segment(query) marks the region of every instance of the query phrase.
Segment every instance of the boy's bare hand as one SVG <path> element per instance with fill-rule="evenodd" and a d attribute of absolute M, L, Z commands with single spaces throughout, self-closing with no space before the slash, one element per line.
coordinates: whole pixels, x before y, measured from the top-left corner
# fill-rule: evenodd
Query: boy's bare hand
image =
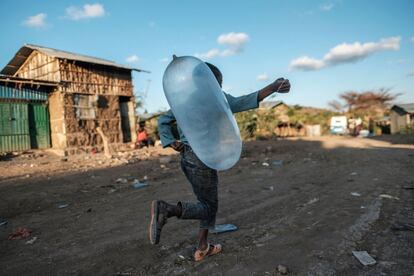
<path fill-rule="evenodd" d="M 179 141 L 176 141 L 172 143 L 171 142 L 170 147 L 179 152 L 183 151 L 184 147 L 184 144 L 183 143 Z"/>
<path fill-rule="evenodd" d="M 289 92 L 291 87 L 290 83 L 288 79 L 280 78 L 279 78 L 271 84 L 272 90 L 272 91 L 280 93 L 287 93 Z"/>

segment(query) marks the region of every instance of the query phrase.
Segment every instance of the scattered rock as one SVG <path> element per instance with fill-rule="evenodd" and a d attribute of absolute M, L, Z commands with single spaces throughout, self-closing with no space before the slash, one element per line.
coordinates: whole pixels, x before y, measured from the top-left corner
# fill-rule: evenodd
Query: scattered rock
<path fill-rule="evenodd" d="M 37 239 L 37 237 L 34 237 L 32 238 L 25 243 L 27 244 L 33 244 Z"/>
<path fill-rule="evenodd" d="M 274 164 L 272 165 L 279 166 L 283 165 L 283 160 L 275 160 L 271 163 Z"/>
<path fill-rule="evenodd" d="M 129 181 L 125 178 L 119 178 L 114 182 L 122 184 L 125 184 Z"/>
<path fill-rule="evenodd" d="M 0 217 L 0 226 L 3 226 L 9 223 L 8 222 L 7 220 Z"/>
<path fill-rule="evenodd" d="M 66 208 L 70 205 L 66 203 L 60 203 L 62 204 L 58 204 L 57 207 L 59 209 L 61 209 Z"/>
<path fill-rule="evenodd" d="M 356 192 L 352 192 L 350 193 L 352 196 L 359 197 L 362 195 L 360 193 Z"/>
<path fill-rule="evenodd" d="M 148 183 L 144 182 L 141 182 L 137 179 L 135 179 L 132 184 L 133 188 L 138 189 L 140 189 L 148 186 Z"/>
<path fill-rule="evenodd" d="M 399 198 L 388 194 L 380 194 L 379 197 L 382 198 L 392 199 L 399 200 Z"/>
<path fill-rule="evenodd" d="M 310 200 L 304 205 L 308 205 L 313 204 L 319 201 L 319 198 L 314 198 Z"/>
<path fill-rule="evenodd" d="M 287 267 L 283 265 L 279 264 L 277 267 L 277 270 L 280 274 L 285 275 L 289 273 L 287 272 L 289 272 Z"/>
<path fill-rule="evenodd" d="M 352 254 L 357 258 L 359 262 L 365 266 L 368 266 L 376 264 L 376 262 L 374 258 L 370 255 L 369 255 L 367 251 L 352 251 Z"/>

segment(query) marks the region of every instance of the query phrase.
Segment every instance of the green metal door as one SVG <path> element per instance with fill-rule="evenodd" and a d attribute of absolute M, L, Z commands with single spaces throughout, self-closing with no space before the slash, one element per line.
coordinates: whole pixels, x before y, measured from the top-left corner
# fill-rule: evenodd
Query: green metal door
<path fill-rule="evenodd" d="M 0 103 L 0 152 L 20 151 L 30 149 L 30 140 L 28 118 L 28 103 Z"/>
<path fill-rule="evenodd" d="M 29 122 L 30 136 L 31 148 L 36 149 L 50 148 L 50 136 L 49 117 L 47 105 L 42 103 L 29 103 Z"/>

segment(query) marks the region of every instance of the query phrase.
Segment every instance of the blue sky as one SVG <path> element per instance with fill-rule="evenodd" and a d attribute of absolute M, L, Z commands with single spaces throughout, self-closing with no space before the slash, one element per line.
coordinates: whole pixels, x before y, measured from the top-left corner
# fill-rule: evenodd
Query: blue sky
<path fill-rule="evenodd" d="M 398 102 L 414 102 L 414 1 L 407 0 L 383 1 L 332 0 L 327 1 L 135 1 L 22 1 L 0 1 L 0 20 L 3 26 L 0 47 L 0 67 L 4 66 L 25 42 L 99 57 L 151 71 L 151 74 L 134 73 L 134 83 L 137 93 L 146 89 L 147 80 L 151 80 L 145 106 L 149 112 L 168 108 L 162 89 L 162 75 L 172 54 L 183 55 L 197 55 L 218 66 L 224 74 L 224 89 L 234 95 L 242 95 L 259 89 L 278 77 L 288 77 L 292 82 L 291 94 L 279 95 L 278 98 L 290 104 L 324 107 L 340 93 L 350 90 L 360 91 L 389 87 L 396 93 L 403 93 Z"/>

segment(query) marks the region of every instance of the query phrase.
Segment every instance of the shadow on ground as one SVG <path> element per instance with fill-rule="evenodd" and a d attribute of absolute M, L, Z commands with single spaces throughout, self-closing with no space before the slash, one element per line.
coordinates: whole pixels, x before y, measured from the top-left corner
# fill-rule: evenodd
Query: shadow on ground
<path fill-rule="evenodd" d="M 191 253 L 196 240 L 197 222 L 171 219 L 163 230 L 161 245 L 150 246 L 147 236 L 150 202 L 154 199 L 164 199 L 170 202 L 181 200 L 194 200 L 190 186 L 179 169 L 179 156 L 173 156 L 171 163 L 161 164 L 157 158 L 117 167 L 54 175 L 33 176 L 28 179 L 8 179 L 0 182 L 0 216 L 10 221 L 6 226 L 0 226 L 0 264 L 3 275 L 85 274 L 106 275 L 197 275 L 277 275 L 276 268 L 278 264 L 286 265 L 293 275 L 376 275 L 381 274 L 406 275 L 414 271 L 414 233 L 410 231 L 394 231 L 391 226 L 398 221 L 413 221 L 414 191 L 408 188 L 414 185 L 414 147 L 382 140 L 331 137 L 300 140 L 293 139 L 249 142 L 245 144 L 240 162 L 231 170 L 220 173 L 218 223 L 233 223 L 239 226 L 239 231 L 211 237 L 213 241 L 223 243 L 224 253 L 195 264 L 191 259 Z M 33 230 L 32 237 L 38 237 L 34 244 L 26 244 L 27 240 L 7 240 L 8 235 L 18 227 L 27 227 Z M 352 255 L 352 250 L 366 250 L 378 261 L 373 267 L 363 267 Z M 143 189 L 133 189 L 131 181 L 146 179 L 150 185 Z M 60 203 L 69 204 L 66 208 L 58 209 Z M 120 178 L 127 179 L 126 183 L 116 181 Z"/>

